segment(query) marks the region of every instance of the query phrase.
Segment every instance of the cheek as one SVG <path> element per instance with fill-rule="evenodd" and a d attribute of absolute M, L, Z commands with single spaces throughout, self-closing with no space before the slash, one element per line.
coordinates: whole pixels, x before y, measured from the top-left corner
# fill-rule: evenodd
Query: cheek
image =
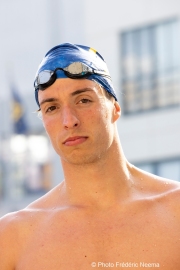
<path fill-rule="evenodd" d="M 59 134 L 58 129 L 57 131 L 58 126 L 56 123 L 55 125 L 53 121 L 47 121 L 47 119 L 44 123 L 44 127 L 47 134 L 50 140 L 53 147 L 58 154 L 58 149 L 57 144 L 58 140 L 57 135 Z"/>
<path fill-rule="evenodd" d="M 99 110 L 98 108 L 98 113 L 97 113 L 99 116 L 99 121 L 104 124 L 108 124 L 108 123 L 111 118 L 110 112 L 107 107 L 108 106 L 103 105 L 105 106 L 102 106 Z"/>
<path fill-rule="evenodd" d="M 80 125 L 82 124 L 83 126 L 87 124 L 87 125 L 92 124 L 94 123 L 96 118 L 97 118 L 97 114 L 96 110 L 92 110 L 90 109 L 85 112 L 78 115 L 78 119 L 80 120 Z"/>
<path fill-rule="evenodd" d="M 54 132 L 57 127 L 58 126 L 53 123 L 55 122 L 46 119 L 46 120 L 43 121 L 43 124 L 46 131 L 49 136 L 51 137 L 51 134 L 54 133 Z"/>

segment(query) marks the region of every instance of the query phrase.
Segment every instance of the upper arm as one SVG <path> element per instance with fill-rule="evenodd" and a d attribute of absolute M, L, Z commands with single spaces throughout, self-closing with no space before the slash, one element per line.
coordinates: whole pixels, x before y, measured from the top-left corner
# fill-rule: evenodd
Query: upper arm
<path fill-rule="evenodd" d="M 15 257 L 16 249 L 15 249 L 17 237 L 16 236 L 16 226 L 14 221 L 15 218 L 13 214 L 10 214 L 0 219 L 0 269 L 3 270 L 14 270 L 15 268 Z"/>

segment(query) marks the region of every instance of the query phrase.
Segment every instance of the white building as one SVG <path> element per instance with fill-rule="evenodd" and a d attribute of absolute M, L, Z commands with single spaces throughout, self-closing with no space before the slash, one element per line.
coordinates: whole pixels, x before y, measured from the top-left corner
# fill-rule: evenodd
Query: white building
<path fill-rule="evenodd" d="M 21 0 L 11 1 L 2 0 L 0 4 L 0 31 L 1 35 L 0 52 L 0 67 L 1 81 L 0 100 L 2 111 L 0 118 L 1 155 L 0 194 L 0 215 L 23 207 L 41 195 L 49 188 L 60 182 L 63 178 L 62 170 L 57 156 L 48 145 L 41 122 L 32 112 L 37 109 L 34 99 L 33 86 L 34 76 L 38 65 L 45 53 L 52 47 L 63 42 L 69 42 L 88 45 L 96 49 L 106 59 L 122 109 L 122 116 L 118 123 L 118 127 L 123 149 L 128 160 L 144 169 L 165 177 L 180 181 L 180 49 L 180 2 L 176 0 L 135 0 L 92 1 L 82 0 L 37 0 L 25 1 Z M 24 142 L 24 153 L 23 150 L 23 143 L 21 139 L 20 147 L 12 134 L 12 122 L 10 114 L 10 95 L 11 83 L 18 89 L 26 107 L 26 115 L 30 129 L 28 137 Z M 47 149 L 43 156 L 33 156 L 32 142 L 37 147 L 35 153 L 42 153 L 43 149 Z M 47 178 L 50 174 L 51 162 L 53 167 L 52 184 Z M 43 170 L 42 184 L 36 180 Z"/>

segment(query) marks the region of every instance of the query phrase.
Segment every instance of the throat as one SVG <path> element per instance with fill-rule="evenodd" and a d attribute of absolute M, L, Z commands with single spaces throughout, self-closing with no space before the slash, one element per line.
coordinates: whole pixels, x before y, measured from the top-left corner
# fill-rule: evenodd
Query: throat
<path fill-rule="evenodd" d="M 117 203 L 121 199 L 128 197 L 131 189 L 132 191 L 133 181 L 130 171 L 126 165 L 121 169 L 108 168 L 108 172 L 105 167 L 98 167 L 91 169 L 90 166 L 76 166 L 76 170 L 65 171 L 65 179 L 63 183 L 64 188 L 63 193 L 66 198 L 69 202 L 73 204 L 94 206 L 101 207 L 109 207 Z"/>

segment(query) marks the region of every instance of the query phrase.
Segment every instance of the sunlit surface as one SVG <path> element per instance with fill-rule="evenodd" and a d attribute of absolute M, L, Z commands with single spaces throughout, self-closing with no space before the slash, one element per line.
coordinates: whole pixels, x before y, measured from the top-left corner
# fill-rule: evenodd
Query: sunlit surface
<path fill-rule="evenodd" d="M 30 151 L 33 159 L 37 162 L 42 162 L 42 163 L 47 161 L 48 157 L 48 151 L 49 153 L 48 144 L 47 138 L 46 138 L 43 136 L 30 136 L 27 140 L 28 148 Z"/>
<path fill-rule="evenodd" d="M 22 135 L 15 135 L 17 136 L 13 136 L 10 140 L 10 145 L 12 152 L 16 154 L 20 153 L 24 153 L 27 149 L 27 141 L 26 136 Z"/>
<path fill-rule="evenodd" d="M 48 157 L 48 152 L 49 150 L 47 138 L 43 136 L 36 136 L 34 135 L 27 137 L 23 135 L 14 135 L 10 140 L 10 147 L 13 154 L 19 154 L 28 152 L 31 156 L 34 161 L 37 162 L 43 163 L 47 161 Z"/>
<path fill-rule="evenodd" d="M 1 145 L 0 182 L 0 199 L 7 198 L 10 206 L 10 211 L 13 211 L 17 209 L 16 204 L 19 201 L 23 201 L 27 200 L 28 205 L 28 198 L 35 196 L 39 197 L 44 194 L 52 188 L 52 166 L 50 158 L 50 148 L 49 141 L 47 137 L 43 135 L 11 135 L 11 139 L 5 139 Z"/>

